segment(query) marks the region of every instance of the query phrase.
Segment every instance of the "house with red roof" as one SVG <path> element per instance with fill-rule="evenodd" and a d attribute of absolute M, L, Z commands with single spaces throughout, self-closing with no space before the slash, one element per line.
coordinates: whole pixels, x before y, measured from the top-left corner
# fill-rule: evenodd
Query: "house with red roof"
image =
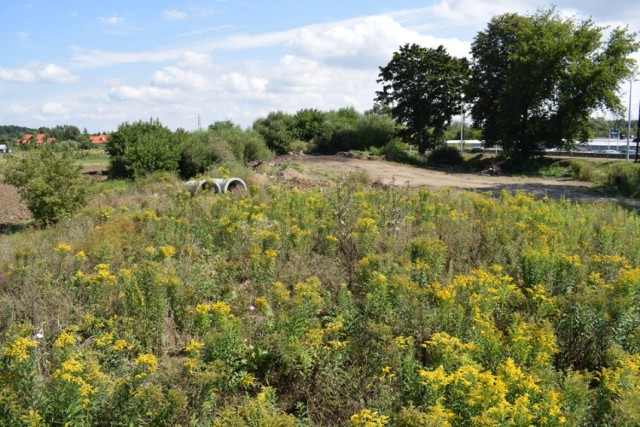
<path fill-rule="evenodd" d="M 53 142 L 57 139 L 52 137 L 47 137 L 45 134 L 41 133 L 34 135 L 32 134 L 25 134 L 23 138 L 24 139 L 20 139 L 16 142 L 20 145 L 24 145 L 30 143 L 33 139 L 35 135 L 35 137 L 35 142 L 38 144 L 49 143 Z"/>
<path fill-rule="evenodd" d="M 104 144 L 108 141 L 109 137 L 109 135 L 105 134 L 99 134 L 101 135 L 89 136 L 89 141 L 93 144 Z"/>

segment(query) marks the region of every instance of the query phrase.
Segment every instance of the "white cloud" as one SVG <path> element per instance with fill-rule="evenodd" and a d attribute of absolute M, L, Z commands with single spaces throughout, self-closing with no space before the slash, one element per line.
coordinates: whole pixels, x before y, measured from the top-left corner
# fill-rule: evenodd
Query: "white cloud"
<path fill-rule="evenodd" d="M 152 84 L 159 86 L 179 87 L 195 89 L 196 90 L 206 90 L 208 87 L 207 79 L 201 74 L 189 70 L 185 70 L 175 67 L 166 67 L 161 70 L 156 71 L 152 77 Z"/>
<path fill-rule="evenodd" d="M 174 9 L 170 9 L 168 10 L 163 10 L 162 15 L 165 19 L 170 20 L 182 20 L 186 18 L 188 13 Z"/>
<path fill-rule="evenodd" d="M 56 102 L 47 102 L 43 104 L 41 109 L 42 113 L 49 115 L 61 115 L 69 113 L 69 109 L 60 103 Z"/>
<path fill-rule="evenodd" d="M 24 40 L 28 38 L 29 37 L 29 33 L 24 31 L 19 31 L 15 34 L 18 39 Z"/>
<path fill-rule="evenodd" d="M 96 19 L 100 22 L 109 25 L 116 25 L 120 24 L 124 22 L 124 18 L 117 16 L 113 16 L 108 18 L 100 16 Z"/>
<path fill-rule="evenodd" d="M 289 46 L 302 55 L 343 66 L 358 68 L 371 68 L 386 64 L 399 46 L 408 43 L 417 43 L 426 47 L 436 47 L 441 44 L 448 48 L 449 53 L 455 56 L 467 56 L 471 44 L 454 39 L 440 39 L 430 36 L 425 36 L 416 31 L 404 27 L 391 17 L 379 15 L 344 21 L 339 23 L 310 26 L 299 30 L 299 35 L 287 43 Z"/>
<path fill-rule="evenodd" d="M 78 77 L 67 70 L 57 65 L 53 64 L 47 64 L 44 69 L 38 72 L 39 77 L 43 80 L 55 83 L 70 83 L 76 81 Z"/>
<path fill-rule="evenodd" d="M 169 101 L 178 99 L 182 93 L 178 88 L 170 89 L 166 89 L 155 86 L 142 86 L 136 87 L 125 85 L 116 87 L 111 88 L 109 92 L 109 98 L 114 100 L 123 101 L 137 101 L 145 103 L 152 103 L 158 101 Z"/>
<path fill-rule="evenodd" d="M 35 74 L 31 71 L 27 69 L 7 69 L 0 66 L 0 80 L 12 82 L 24 82 L 22 83 L 31 82 L 35 82 L 36 78 Z"/>
<path fill-rule="evenodd" d="M 264 93 L 267 86 L 268 80 L 263 78 L 245 75 L 237 72 L 232 72 L 222 76 L 222 82 L 226 89 L 233 92 L 237 92 L 246 96 L 254 97 Z"/>
<path fill-rule="evenodd" d="M 200 53 L 191 51 L 185 51 L 182 56 L 182 60 L 178 64 L 178 66 L 188 68 L 210 68 L 213 64 L 212 60 L 210 55 L 204 53 Z"/>

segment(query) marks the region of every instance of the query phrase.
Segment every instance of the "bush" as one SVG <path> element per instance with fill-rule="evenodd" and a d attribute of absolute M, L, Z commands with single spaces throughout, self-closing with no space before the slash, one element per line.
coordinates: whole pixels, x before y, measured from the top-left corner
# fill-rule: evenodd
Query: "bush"
<path fill-rule="evenodd" d="M 591 182 L 595 181 L 596 177 L 596 168 L 593 162 L 585 161 L 580 161 L 576 160 L 571 162 L 569 166 L 572 176 L 576 179 L 582 181 Z"/>
<path fill-rule="evenodd" d="M 112 134 L 106 145 L 106 149 L 111 158 L 110 165 L 110 176 L 115 177 L 136 178 L 155 171 L 177 172 L 178 168 L 178 161 L 180 157 L 180 147 L 171 131 L 165 127 L 157 120 L 151 120 L 147 122 L 140 121 L 131 124 L 126 122 L 118 126 L 118 130 Z"/>
<path fill-rule="evenodd" d="M 42 224 L 56 223 L 63 218 L 69 216 L 86 204 L 87 181 L 81 174 L 81 166 L 76 164 L 73 152 L 67 151 L 56 151 L 49 144 L 24 153 L 20 158 L 13 157 L 6 165 L 4 171 L 4 182 L 17 187 L 20 197 L 25 203 L 36 221 Z"/>
<path fill-rule="evenodd" d="M 624 195 L 633 197 L 638 196 L 640 189 L 640 168 L 637 164 L 623 163 L 618 163 L 610 167 L 607 176 L 607 184 L 613 186 Z"/>
<path fill-rule="evenodd" d="M 428 161 L 431 163 L 443 165 L 461 165 L 463 162 L 463 158 L 461 152 L 455 147 L 444 145 L 432 150 L 428 157 Z"/>
<path fill-rule="evenodd" d="M 179 166 L 180 175 L 184 178 L 190 178 L 196 175 L 204 173 L 215 164 L 241 163 L 270 157 L 274 154 L 268 149 L 261 135 L 254 131 L 244 131 L 237 127 L 211 127 L 208 131 L 195 132 L 188 135 L 182 145 Z"/>

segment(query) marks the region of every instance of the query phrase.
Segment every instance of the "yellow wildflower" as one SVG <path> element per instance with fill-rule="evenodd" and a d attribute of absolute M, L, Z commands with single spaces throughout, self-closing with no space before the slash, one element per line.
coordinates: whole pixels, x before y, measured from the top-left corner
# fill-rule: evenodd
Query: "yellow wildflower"
<path fill-rule="evenodd" d="M 36 346 L 38 345 L 37 341 L 24 337 L 20 337 L 11 343 L 4 351 L 6 356 L 12 357 L 19 362 L 24 360 L 29 357 L 28 352 L 30 348 L 38 347 Z"/>

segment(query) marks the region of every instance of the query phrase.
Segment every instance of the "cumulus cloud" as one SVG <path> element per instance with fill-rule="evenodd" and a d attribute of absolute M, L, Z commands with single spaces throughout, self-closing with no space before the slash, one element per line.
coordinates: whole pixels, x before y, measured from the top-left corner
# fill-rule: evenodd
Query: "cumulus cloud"
<path fill-rule="evenodd" d="M 156 71 L 152 77 L 152 83 L 157 86 L 181 87 L 199 90 L 206 90 L 208 87 L 207 79 L 201 74 L 189 70 L 185 70 L 175 67 L 166 67 L 161 70 Z"/>
<path fill-rule="evenodd" d="M 9 69 L 0 67 L 0 80 L 12 82 L 28 83 L 40 81 L 43 81 L 55 83 L 70 83 L 76 81 L 78 77 L 67 70 L 55 64 L 49 64 L 41 69 L 36 69 L 39 67 L 38 63 L 30 63 L 29 68 Z"/>
<path fill-rule="evenodd" d="M 69 113 L 69 109 L 60 103 L 56 102 L 47 102 L 43 104 L 41 109 L 42 113 L 49 115 L 60 115 Z"/>
<path fill-rule="evenodd" d="M 53 64 L 47 64 L 44 69 L 38 72 L 40 79 L 51 82 L 56 83 L 70 83 L 76 81 L 78 77 L 67 70 L 57 65 Z"/>
<path fill-rule="evenodd" d="M 31 71 L 27 69 L 7 69 L 0 66 L 0 80 L 4 81 L 15 82 L 21 82 L 25 83 L 28 82 L 32 82 L 36 80 L 36 75 Z"/>
<path fill-rule="evenodd" d="M 181 67 L 192 68 L 210 68 L 213 64 L 211 56 L 205 53 L 201 53 L 190 51 L 185 51 L 182 56 L 181 60 L 177 65 Z"/>
<path fill-rule="evenodd" d="M 163 17 L 168 20 L 182 20 L 186 18 L 188 13 L 174 9 L 163 10 L 162 15 Z"/>
<path fill-rule="evenodd" d="M 178 88 L 171 89 L 167 89 L 154 86 L 141 86 L 137 87 L 125 85 L 121 85 L 110 89 L 109 94 L 110 99 L 121 101 L 137 101 L 145 103 L 150 103 L 158 101 L 169 101 L 177 99 L 180 97 L 181 92 Z"/>
<path fill-rule="evenodd" d="M 468 42 L 462 42 L 456 39 L 439 39 L 434 37 L 422 35 L 418 32 L 404 27 L 392 17 L 379 15 L 344 21 L 340 23 L 311 26 L 299 30 L 299 35 L 286 44 L 301 55 L 348 67 L 359 68 L 368 68 L 380 66 L 388 62 L 399 46 L 408 43 L 417 43 L 426 47 L 435 47 L 441 44 L 446 46 L 451 54 L 458 56 L 467 56 L 470 46 Z"/>
<path fill-rule="evenodd" d="M 226 88 L 228 90 L 246 95 L 255 96 L 264 93 L 267 86 L 268 80 L 263 78 L 249 76 L 236 72 L 232 72 L 222 76 L 222 81 Z"/>

